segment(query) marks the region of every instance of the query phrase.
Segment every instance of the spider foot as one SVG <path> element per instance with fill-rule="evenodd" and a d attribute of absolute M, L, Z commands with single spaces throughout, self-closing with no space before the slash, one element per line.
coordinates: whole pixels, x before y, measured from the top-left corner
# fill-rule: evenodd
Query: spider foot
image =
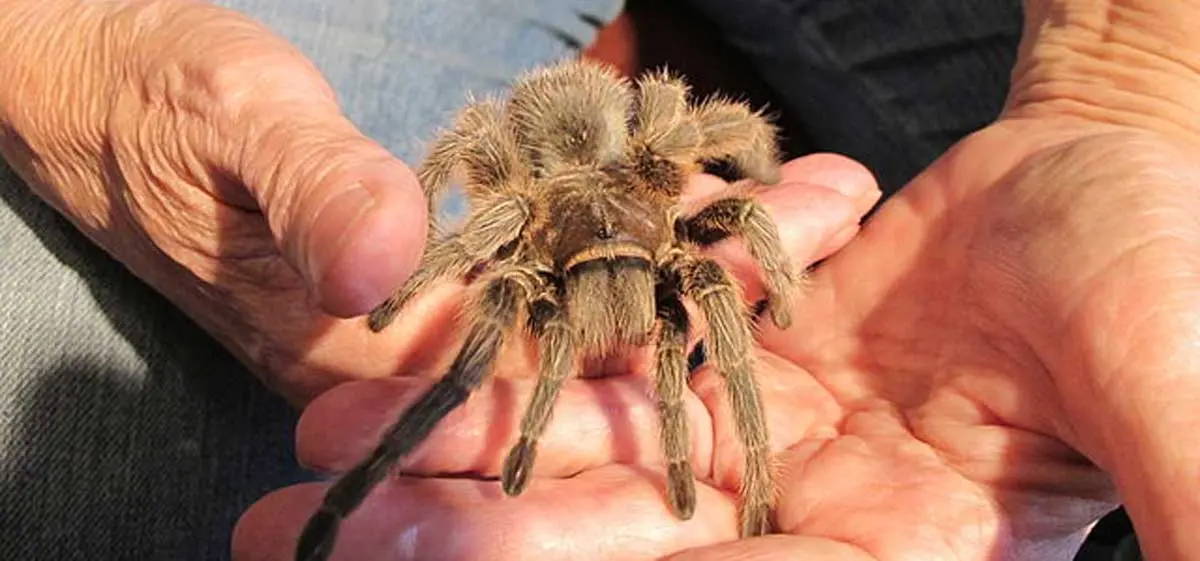
<path fill-rule="evenodd" d="M 504 463 L 502 473 L 502 486 L 505 493 L 510 496 L 516 496 L 522 493 L 528 484 L 536 453 L 536 449 L 534 443 L 525 438 L 521 438 L 519 442 L 512 448 Z"/>

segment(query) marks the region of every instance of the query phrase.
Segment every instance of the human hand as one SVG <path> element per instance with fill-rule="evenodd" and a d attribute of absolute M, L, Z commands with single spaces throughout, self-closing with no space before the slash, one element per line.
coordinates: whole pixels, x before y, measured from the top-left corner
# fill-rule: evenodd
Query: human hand
<path fill-rule="evenodd" d="M 91 3 L 42 0 L 10 3 L 0 22 L 0 152 L 36 191 L 98 244 L 191 316 L 256 371 L 268 385 L 299 405 L 342 379 L 390 375 L 420 339 L 400 328 L 379 336 L 367 332 L 360 319 L 341 319 L 367 312 L 409 275 L 423 247 L 426 204 L 413 175 L 405 165 L 362 134 L 342 115 L 332 90 L 314 66 L 286 42 L 243 15 L 202 2 L 178 0 Z"/>
<path fill-rule="evenodd" d="M 780 401 L 774 391 L 766 407 L 815 409 L 808 422 L 774 424 L 801 437 L 781 443 L 785 486 L 776 519 L 785 535 L 677 552 L 677 559 L 1072 559 L 1090 524 L 1122 501 L 1130 509 L 1148 559 L 1181 559 L 1195 548 L 1199 449 L 1176 444 L 1193 424 L 1200 385 L 1194 377 L 1198 278 L 1195 182 L 1200 176 L 1186 143 L 1153 133 L 1069 119 L 1011 118 L 966 139 L 886 205 L 852 244 L 817 273 L 796 330 L 764 333 L 767 359 L 785 365 L 777 374 L 803 387 Z"/>
<path fill-rule="evenodd" d="M 599 468 L 591 482 L 610 479 L 612 459 L 598 459 L 613 453 L 617 463 L 653 462 L 658 448 L 627 440 L 657 425 L 652 401 L 646 401 L 645 365 L 633 363 L 593 365 L 607 372 L 635 373 L 596 380 L 568 380 L 556 405 L 558 421 L 553 421 L 542 448 L 560 451 L 568 442 L 585 443 L 590 455 L 542 453 L 534 466 L 535 476 Z M 841 157 L 813 156 L 785 165 L 783 183 L 763 190 L 762 199 L 781 226 L 781 237 L 801 265 L 828 256 L 855 235 L 859 219 L 879 197 L 872 178 L 861 167 Z M 498 370 L 463 409 L 450 415 L 408 463 L 408 469 L 421 473 L 463 472 L 492 473 L 502 460 L 509 429 L 514 429 L 532 381 L 533 364 L 525 362 L 521 349 L 512 349 L 497 361 Z M 314 402 L 305 413 L 298 430 L 299 454 L 306 464 L 321 469 L 346 469 L 374 444 L 379 429 L 390 422 L 430 381 L 422 377 L 405 377 L 338 388 Z M 300 527 L 320 499 L 325 486 L 292 487 L 261 501 L 244 516 L 235 537 L 235 559 L 290 559 Z M 410 511 L 403 505 L 414 502 L 414 496 L 397 497 L 388 483 L 352 517 L 340 534 L 344 558 L 372 558 L 408 524 L 446 524 L 462 513 L 440 501 L 419 501 Z M 420 494 L 447 492 L 444 499 L 472 510 L 468 503 L 494 495 L 489 492 L 494 483 L 468 484 L 466 480 L 400 482 Z M 518 502 L 489 504 L 477 514 L 488 520 L 513 515 L 529 504 L 543 517 L 547 492 L 554 491 L 552 480 L 536 480 Z M 715 246 L 713 253 L 745 281 L 751 299 L 762 297 L 751 260 L 736 243 Z M 529 557 L 523 540 L 513 541 L 506 551 L 490 550 L 486 536 L 475 535 L 450 547 L 474 548 L 483 558 Z M 692 183 L 686 196 L 694 199 L 715 196 L 726 184 L 703 176 Z M 444 363 L 454 355 L 454 339 L 429 348 L 430 362 Z M 456 558 L 463 554 L 413 544 L 415 558 Z M 675 546 L 706 538 L 692 526 L 684 525 L 676 533 Z M 551 519 L 581 508 L 557 493 Z M 698 456 L 708 458 L 713 447 L 706 430 L 696 432 Z M 712 425 L 698 401 L 688 404 L 704 428 Z M 617 470 L 619 484 L 640 478 L 635 472 Z M 587 505 L 597 502 L 592 490 L 574 498 Z M 604 506 L 609 514 L 619 514 L 622 498 Z M 457 295 L 441 301 L 431 306 L 457 306 Z M 569 532 L 561 535 L 593 540 L 594 535 Z M 665 500 L 650 487 L 656 509 Z M 715 512 L 730 514 L 718 505 L 706 505 Z M 422 533 L 417 541 L 442 538 Z M 618 546 L 612 554 L 619 557 L 628 552 Z M 512 527 L 498 524 L 495 528 L 510 532 Z M 619 436 L 612 441 L 607 433 L 613 429 Z M 630 532 L 630 539 L 641 540 L 640 533 Z M 426 321 L 435 328 L 440 319 Z M 630 524 L 645 522 L 635 516 Z M 590 466 L 588 456 L 600 462 Z"/>
<path fill-rule="evenodd" d="M 452 474 L 496 477 L 529 383 L 507 379 L 486 385 L 467 408 L 451 416 L 397 478 L 380 487 L 343 530 L 344 558 L 555 559 L 1071 559 L 1091 523 L 1124 500 L 1151 550 L 1180 559 L 1197 521 L 1196 449 L 1173 444 L 1193 423 L 1200 386 L 1194 375 L 1200 228 L 1193 188 L 1200 170 L 1174 140 L 1069 120 L 1012 119 L 966 139 L 879 211 L 857 239 L 819 268 L 786 333 L 764 325 L 758 374 L 782 478 L 776 521 L 783 535 L 733 542 L 741 460 L 720 381 L 709 367 L 695 373 L 689 406 L 699 498 L 695 519 L 676 521 L 664 501 L 653 398 L 644 373 L 568 383 L 540 451 L 535 480 L 520 498 L 504 497 L 493 480 L 413 478 Z M 300 451 L 309 466 L 345 470 L 368 450 L 379 432 L 425 385 L 412 379 L 349 384 L 313 404 L 299 428 Z M 265 498 L 244 517 L 234 541 L 238 559 L 284 559 L 325 485 L 294 486 Z M 813 255 L 793 237 L 791 246 L 797 259 Z"/>
<path fill-rule="evenodd" d="M 695 519 L 674 520 L 662 495 L 653 400 L 645 376 L 634 375 L 568 383 L 540 452 L 535 480 L 520 498 L 504 497 L 494 481 L 400 477 L 381 487 L 344 529 L 345 558 L 404 559 L 416 558 L 697 559 L 1070 559 L 1092 522 L 1124 499 L 1152 549 L 1180 557 L 1197 521 L 1197 449 L 1173 444 L 1193 426 L 1200 385 L 1194 375 L 1200 230 L 1193 188 L 1200 171 L 1177 145 L 1157 137 L 1065 123 L 1017 120 L 1000 123 L 964 141 L 879 212 L 854 242 L 819 268 L 788 332 L 765 327 L 758 371 L 783 485 L 776 521 L 783 534 L 736 542 L 735 504 L 741 461 L 721 385 L 709 367 L 695 373 L 689 405 L 695 465 L 702 482 Z M 322 469 L 345 469 L 369 449 L 376 435 L 425 385 L 413 380 L 380 380 L 349 385 L 312 404 L 298 431 L 303 460 Z M 410 476 L 454 473 L 496 477 L 529 383 L 501 380 L 485 386 L 466 409 L 452 415 L 404 470 Z M 235 544 L 239 559 L 284 559 L 325 485 L 296 486 L 266 497 L 242 520 Z M 792 239 L 794 257 L 813 254 Z"/>

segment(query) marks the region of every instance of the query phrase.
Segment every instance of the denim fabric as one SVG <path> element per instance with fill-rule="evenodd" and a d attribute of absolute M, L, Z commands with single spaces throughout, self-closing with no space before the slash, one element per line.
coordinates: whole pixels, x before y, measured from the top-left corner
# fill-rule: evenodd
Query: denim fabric
<path fill-rule="evenodd" d="M 891 194 L 927 166 L 957 140 L 994 120 L 1002 106 L 1022 27 L 1022 0 L 738 0 L 736 11 L 728 0 L 682 0 L 714 22 L 733 47 L 746 53 L 766 82 L 777 91 L 791 116 L 805 124 L 805 135 L 814 149 L 846 154 L 867 165 L 876 175 L 886 193 Z"/>
<path fill-rule="evenodd" d="M 228 558 L 230 530 L 242 511 L 266 492 L 310 477 L 296 466 L 292 446 L 295 412 L 267 391 L 200 329 L 95 247 L 42 203 L 4 165 L 0 165 L 0 434 L 0 559 L 53 560 L 214 560 Z M 366 132 L 412 163 L 423 151 L 422 143 L 460 105 L 468 91 L 479 93 L 502 88 L 518 70 L 569 54 L 592 40 L 594 29 L 586 20 L 610 20 L 620 7 L 620 0 L 229 0 L 222 3 L 255 16 L 300 47 L 325 71 L 350 115 Z"/>

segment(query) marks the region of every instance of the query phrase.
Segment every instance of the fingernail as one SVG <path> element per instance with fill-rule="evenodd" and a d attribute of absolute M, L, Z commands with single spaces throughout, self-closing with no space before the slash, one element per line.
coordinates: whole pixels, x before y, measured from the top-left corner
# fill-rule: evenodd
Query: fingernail
<path fill-rule="evenodd" d="M 857 199 L 863 196 L 875 186 L 875 179 L 872 173 L 861 164 L 850 158 L 836 154 L 826 153 L 819 153 L 803 157 L 784 164 L 785 170 L 797 174 L 803 182 L 825 186 L 852 199 Z"/>
<path fill-rule="evenodd" d="M 821 249 L 820 253 L 816 257 L 817 260 L 825 258 L 839 251 L 853 240 L 860 230 L 860 225 L 854 224 L 846 227 L 839 231 L 828 239 Z"/>

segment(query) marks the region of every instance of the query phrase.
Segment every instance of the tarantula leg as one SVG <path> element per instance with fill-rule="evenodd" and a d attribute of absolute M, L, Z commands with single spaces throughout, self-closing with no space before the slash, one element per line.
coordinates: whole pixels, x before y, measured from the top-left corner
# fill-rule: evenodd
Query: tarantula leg
<path fill-rule="evenodd" d="M 527 168 L 521 164 L 521 155 L 514 133 L 507 125 L 502 104 L 494 99 L 470 102 L 458 115 L 453 128 L 442 133 L 432 145 L 417 175 L 426 196 L 430 220 L 429 240 L 442 236 L 436 216 L 441 199 L 455 171 L 461 167 L 466 171 L 465 194 L 472 201 L 491 195 L 498 195 L 510 188 L 523 185 L 528 178 Z"/>
<path fill-rule="evenodd" d="M 693 157 L 695 151 L 701 140 L 700 133 L 688 103 L 688 89 L 685 83 L 665 72 L 646 74 L 638 82 L 637 107 L 631 144 L 631 153 L 634 170 L 646 183 L 650 189 L 675 197 L 681 193 L 687 173 L 698 170 Z"/>
<path fill-rule="evenodd" d="M 693 112 L 700 126 L 702 141 L 698 156 L 699 160 L 712 161 L 730 158 L 741 173 L 763 184 L 776 184 L 781 178 L 779 167 L 779 152 L 776 140 L 776 129 L 758 112 L 751 111 L 747 106 L 717 97 L 712 97 L 698 105 Z"/>
<path fill-rule="evenodd" d="M 383 330 L 394 320 L 399 311 L 412 297 L 426 289 L 436 281 L 445 277 L 460 277 L 465 275 L 473 268 L 477 261 L 466 249 L 460 241 L 458 234 L 453 234 L 447 239 L 431 243 L 423 255 L 420 266 L 404 284 L 386 300 L 370 312 L 367 318 L 368 328 L 375 332 Z"/>
<path fill-rule="evenodd" d="M 638 79 L 637 86 L 633 140 L 652 145 L 665 157 L 687 157 L 696 144 L 700 141 L 688 102 L 689 88 L 685 82 L 664 70 L 645 74 Z M 672 141 L 667 138 L 680 134 L 681 138 Z"/>
<path fill-rule="evenodd" d="M 323 561 L 330 555 L 342 520 L 355 510 L 377 484 L 381 482 L 393 465 L 427 438 L 437 424 L 454 409 L 463 404 L 490 371 L 507 332 L 512 328 L 520 307 L 537 288 L 540 278 L 518 269 L 510 269 L 498 274 L 487 283 L 480 296 L 471 303 L 472 325 L 465 342 L 446 375 L 410 406 L 384 434 L 379 444 L 368 457 L 345 474 L 330 488 L 318 510 L 308 522 L 299 540 L 295 560 L 300 561 Z"/>
<path fill-rule="evenodd" d="M 429 227 L 426 238 L 431 241 L 440 237 L 441 233 L 438 211 L 443 197 L 458 163 L 461 152 L 468 140 L 459 130 L 453 129 L 442 133 L 431 145 L 422 165 L 417 171 L 417 177 L 426 198 Z"/>
<path fill-rule="evenodd" d="M 783 249 L 776 224 L 757 200 L 748 196 L 736 196 L 717 200 L 683 222 L 683 228 L 687 240 L 702 245 L 710 245 L 731 236 L 741 236 L 747 244 L 750 254 L 763 270 L 769 310 L 776 325 L 785 329 L 791 325 L 791 311 L 794 303 L 798 282 L 790 260 Z"/>
<path fill-rule="evenodd" d="M 417 271 L 389 298 L 370 312 L 367 319 L 368 327 L 377 333 L 390 324 L 407 301 L 439 280 L 451 277 L 463 278 L 479 263 L 493 258 L 501 249 L 518 238 L 530 215 L 530 205 L 523 196 L 512 195 L 494 198 L 482 211 L 471 216 L 460 232 L 450 235 L 444 239 L 431 242 L 423 255 Z"/>
<path fill-rule="evenodd" d="M 770 469 L 769 444 L 761 396 L 753 375 L 753 337 L 740 292 L 726 271 L 714 260 L 679 253 L 667 266 L 678 271 L 683 281 L 685 295 L 695 301 L 709 322 L 710 330 L 707 351 L 725 382 L 727 395 L 733 412 L 736 431 L 744 449 L 746 461 L 741 494 L 741 534 L 745 537 L 761 535 L 770 531 L 770 513 L 774 503 L 775 485 Z"/>
<path fill-rule="evenodd" d="M 660 327 L 656 355 L 656 390 L 661 428 L 660 437 L 661 445 L 668 468 L 668 497 L 672 508 L 676 515 L 685 520 L 693 517 L 696 501 L 695 484 L 690 462 L 690 432 L 683 397 L 688 378 L 687 357 L 687 339 L 690 325 L 686 309 L 681 298 L 679 278 L 673 274 L 659 285 L 657 297 L 657 311 Z"/>
<path fill-rule="evenodd" d="M 540 361 L 538 379 L 520 426 L 520 439 L 511 449 L 504 463 L 502 473 L 502 484 L 504 492 L 511 496 L 519 495 L 527 486 L 536 454 L 536 447 L 548 424 L 560 389 L 573 370 L 575 355 L 574 335 L 565 313 L 565 309 L 553 292 L 548 290 L 530 304 L 529 322 L 530 330 L 539 343 Z"/>

